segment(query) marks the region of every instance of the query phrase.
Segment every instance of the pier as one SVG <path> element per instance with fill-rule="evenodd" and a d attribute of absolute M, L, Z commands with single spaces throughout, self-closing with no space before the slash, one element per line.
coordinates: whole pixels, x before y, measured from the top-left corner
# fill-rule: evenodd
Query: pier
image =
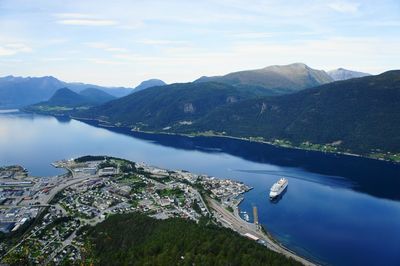
<path fill-rule="evenodd" d="M 248 236 L 251 235 L 253 239 L 258 238 L 257 242 L 261 243 L 271 250 L 284 255 L 293 259 L 303 264 L 308 266 L 312 266 L 316 265 L 316 264 L 298 255 L 286 248 L 281 245 L 269 235 L 265 233 L 259 225 L 254 223 L 250 223 L 245 221 L 240 217 L 238 211 L 236 207 L 233 213 L 228 211 L 215 200 L 208 197 L 207 196 L 206 200 L 213 211 L 214 215 L 221 224 L 226 227 L 230 228 L 244 236 Z M 257 221 L 258 224 L 258 218 Z"/>

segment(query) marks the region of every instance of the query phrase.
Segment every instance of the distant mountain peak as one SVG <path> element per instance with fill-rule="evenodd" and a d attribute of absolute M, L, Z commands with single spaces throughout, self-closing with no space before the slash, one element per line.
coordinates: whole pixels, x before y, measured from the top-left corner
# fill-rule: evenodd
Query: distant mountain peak
<path fill-rule="evenodd" d="M 65 87 L 58 89 L 47 102 L 49 105 L 68 106 L 78 105 L 84 102 L 85 102 L 85 100 L 84 96 L 82 96 L 71 90 Z"/>
<path fill-rule="evenodd" d="M 291 71 L 298 70 L 311 71 L 316 69 L 313 69 L 307 65 L 303 63 L 298 62 L 296 63 L 289 64 L 285 65 L 274 65 L 268 66 L 262 69 L 263 70 L 280 71 L 278 70 L 285 71 Z M 319 71 L 321 70 L 317 70 L 315 71 Z"/>
<path fill-rule="evenodd" d="M 141 82 L 138 86 L 134 88 L 133 92 L 137 92 L 148 88 L 157 86 L 161 86 L 168 85 L 165 82 L 159 79 L 158 79 L 152 78 L 154 79 L 149 79 Z"/>
<path fill-rule="evenodd" d="M 36 105 L 43 106 L 60 106 L 69 107 L 88 106 L 92 106 L 102 104 L 109 101 L 116 99 L 115 97 L 99 89 L 93 88 L 88 88 L 78 93 L 66 87 L 64 87 L 57 90 L 51 97 L 48 101 L 42 102 Z"/>
<path fill-rule="evenodd" d="M 275 65 L 269 66 L 259 69 L 249 70 L 234 72 L 222 76 L 206 77 L 202 77 L 194 82 L 205 82 L 212 81 L 229 84 L 229 85 L 245 87 L 255 87 L 267 89 L 276 94 L 281 94 L 293 92 L 327 83 L 334 81 L 325 71 L 313 69 L 305 64 L 298 62 L 286 65 Z"/>
<path fill-rule="evenodd" d="M 59 89 L 55 92 L 58 93 L 65 93 L 63 92 L 71 93 L 75 93 L 73 91 L 66 87 L 64 87 Z"/>
<path fill-rule="evenodd" d="M 59 80 L 52 76 L 30 77 L 25 77 L 9 75 L 4 77 L 0 77 L 0 108 L 13 108 L 26 106 L 49 100 L 52 95 L 60 88 L 66 87 L 75 92 L 80 92 L 89 87 L 101 90 L 113 96 L 118 97 L 126 96 L 132 92 L 132 88 L 116 87 L 105 87 L 89 84 L 79 83 L 73 82 L 69 83 Z M 107 97 L 102 97 L 102 98 L 107 99 Z"/>
<path fill-rule="evenodd" d="M 272 65 L 264 67 L 266 68 L 271 68 L 275 67 L 282 68 L 295 67 L 306 68 L 310 68 L 307 64 L 300 62 L 297 62 L 288 64 L 280 65 Z"/>
<path fill-rule="evenodd" d="M 291 67 L 289 66 L 299 67 L 306 68 L 310 68 L 307 64 L 300 62 L 297 62 L 293 63 L 285 65 L 279 65 L 282 67 L 289 67 L 287 66 Z"/>
<path fill-rule="evenodd" d="M 328 71 L 328 75 L 335 81 L 345 80 L 354 78 L 358 78 L 372 75 L 368 73 L 367 73 L 350 70 L 340 67 L 340 68 Z"/>

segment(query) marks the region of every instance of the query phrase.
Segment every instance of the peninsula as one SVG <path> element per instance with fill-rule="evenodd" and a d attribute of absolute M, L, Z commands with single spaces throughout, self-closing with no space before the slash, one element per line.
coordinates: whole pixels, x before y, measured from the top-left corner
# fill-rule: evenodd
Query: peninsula
<path fill-rule="evenodd" d="M 2 262 L 11 265 L 37 263 L 44 264 L 53 263 L 57 265 L 62 264 L 92 263 L 107 264 L 114 253 L 122 252 L 126 255 L 136 256 L 144 246 L 134 248 L 128 247 L 123 251 L 113 251 L 120 241 L 135 241 L 139 238 L 149 247 L 162 240 L 149 232 L 145 233 L 148 223 L 155 230 L 168 229 L 162 230 L 163 238 L 177 237 L 170 234 L 175 230 L 186 230 L 187 236 L 172 241 L 168 241 L 169 245 L 179 245 L 180 241 L 185 241 L 186 245 L 193 245 L 191 250 L 184 249 L 178 259 L 193 263 L 224 263 L 238 261 L 258 264 L 264 261 L 292 265 L 296 264 L 313 265 L 313 263 L 297 255 L 279 244 L 266 233 L 260 225 L 247 222 L 240 217 L 238 206 L 242 199 L 241 195 L 252 188 L 240 182 L 195 174 L 182 170 L 168 170 L 122 159 L 104 156 L 86 156 L 75 159 L 57 161 L 52 165 L 68 170 L 65 174 L 47 178 L 29 176 L 26 170 L 19 166 L 1 167 L 1 195 L 3 199 L 0 212 L 0 219 L 2 226 L 0 253 Z M 231 257 L 227 255 L 233 247 L 217 244 L 211 252 L 203 246 L 221 239 L 234 243 L 241 248 Z M 159 246 L 159 251 L 145 256 L 151 260 L 163 260 L 161 254 L 174 257 L 178 252 Z M 114 236 L 112 242 L 107 242 L 104 233 Z M 128 240 L 124 239 L 132 233 L 131 229 L 137 233 Z M 112 224 L 124 224 L 117 228 Z M 205 254 L 207 261 L 201 259 Z M 127 262 L 119 258 L 120 263 Z"/>

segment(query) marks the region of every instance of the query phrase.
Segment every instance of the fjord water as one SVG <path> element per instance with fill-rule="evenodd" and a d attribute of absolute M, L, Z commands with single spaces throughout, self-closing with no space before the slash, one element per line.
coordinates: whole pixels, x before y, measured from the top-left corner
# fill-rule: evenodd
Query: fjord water
<path fill-rule="evenodd" d="M 129 159 L 171 169 L 184 169 L 192 172 L 242 181 L 255 188 L 246 194 L 240 208 L 251 214 L 253 205 L 258 207 L 260 223 L 284 245 L 300 254 L 324 264 L 337 265 L 400 265 L 400 165 L 355 157 L 279 148 L 257 143 L 251 143 L 233 139 L 198 137 L 194 138 L 175 136 L 134 133 L 126 129 L 107 129 L 79 121 L 12 112 L 0 112 L 0 165 L 19 164 L 25 166 L 33 175 L 48 176 L 62 172 L 49 164 L 56 160 L 89 154 L 110 155 Z M 268 191 L 272 184 L 282 175 L 289 180 L 288 189 L 279 202 L 269 202 Z"/>

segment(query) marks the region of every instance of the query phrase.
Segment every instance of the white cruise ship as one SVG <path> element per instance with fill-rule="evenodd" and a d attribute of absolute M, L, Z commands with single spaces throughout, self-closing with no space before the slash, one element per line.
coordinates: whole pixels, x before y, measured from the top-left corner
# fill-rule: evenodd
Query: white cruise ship
<path fill-rule="evenodd" d="M 284 178 L 280 178 L 276 183 L 274 183 L 270 190 L 270 194 L 269 195 L 271 199 L 273 199 L 279 196 L 286 188 L 288 184 L 288 180 Z"/>

